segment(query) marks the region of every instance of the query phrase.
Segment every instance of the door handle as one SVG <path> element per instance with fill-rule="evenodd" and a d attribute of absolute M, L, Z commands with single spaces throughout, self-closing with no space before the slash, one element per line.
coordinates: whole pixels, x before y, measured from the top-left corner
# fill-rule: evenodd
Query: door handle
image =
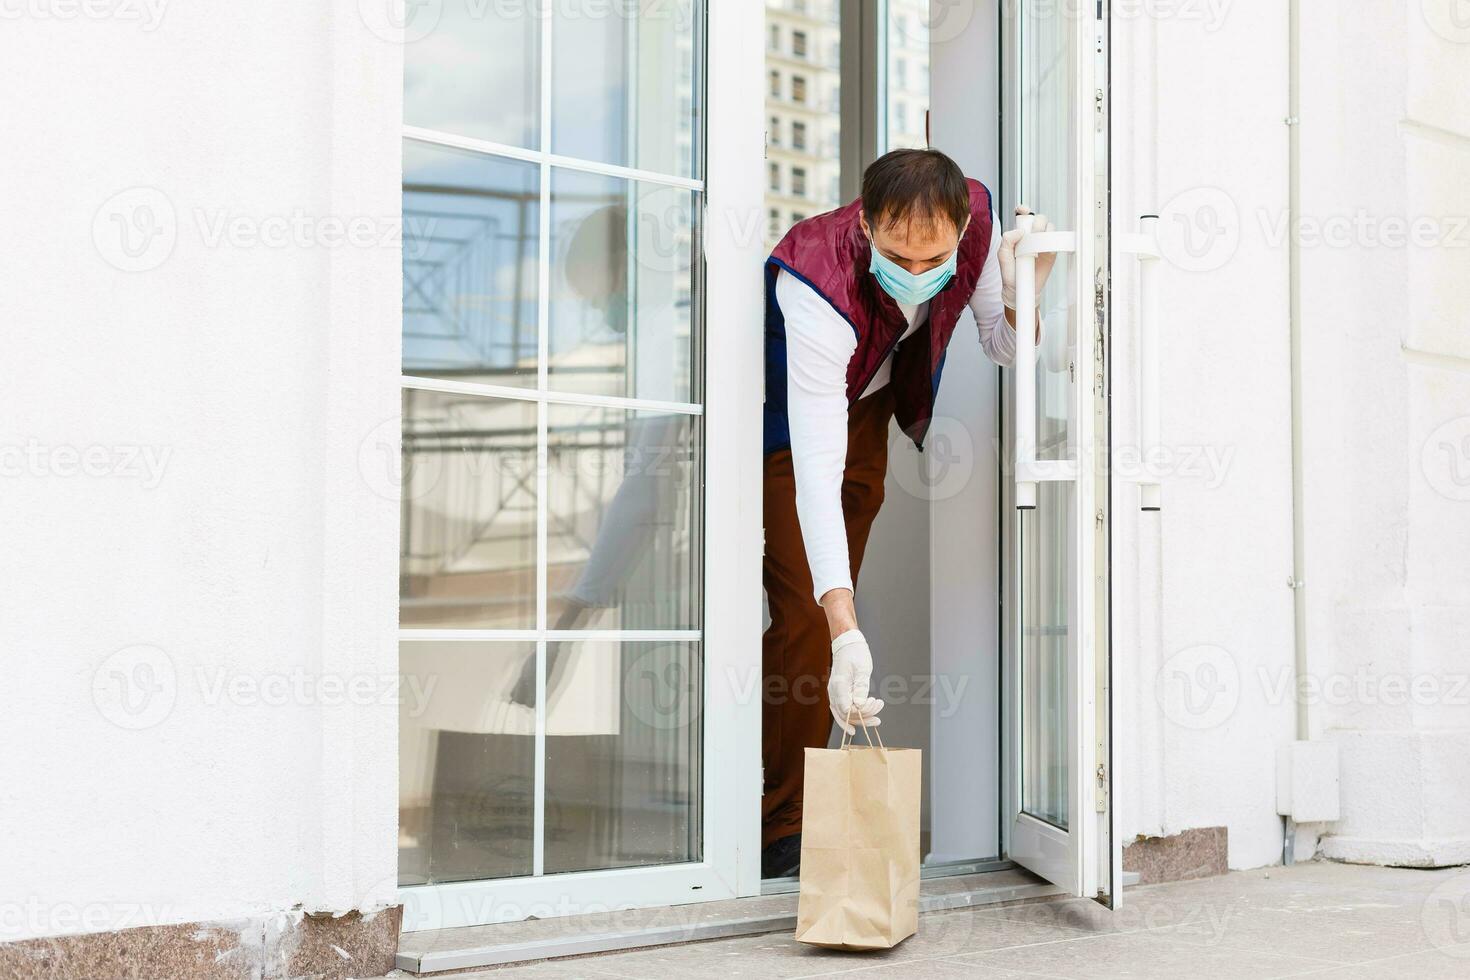
<path fill-rule="evenodd" d="M 1077 472 L 1076 460 L 1037 460 L 1036 455 L 1036 309 L 1035 264 L 1037 255 L 1045 253 L 1070 253 L 1076 250 L 1076 233 L 1061 231 L 1034 232 L 1035 216 L 1030 214 L 1017 217 L 1017 228 L 1023 233 L 1015 248 L 1016 310 L 1015 402 L 1016 406 L 1015 439 L 1015 507 L 1023 510 L 1037 507 L 1037 482 L 1076 480 Z"/>
<path fill-rule="evenodd" d="M 1138 480 L 1140 509 L 1146 512 L 1161 511 L 1161 485 L 1148 472 L 1149 460 L 1154 458 L 1160 442 L 1158 350 L 1158 281 L 1161 253 L 1157 237 L 1158 214 L 1147 214 L 1140 217 L 1140 233 L 1119 236 L 1119 252 L 1137 255 L 1140 269 L 1139 308 L 1137 340 L 1140 452 L 1142 479 Z"/>

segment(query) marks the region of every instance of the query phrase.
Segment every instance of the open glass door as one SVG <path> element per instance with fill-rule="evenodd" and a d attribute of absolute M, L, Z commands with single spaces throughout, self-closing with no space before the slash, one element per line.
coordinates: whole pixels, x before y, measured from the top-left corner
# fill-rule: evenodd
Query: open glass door
<path fill-rule="evenodd" d="M 1106 685 L 1098 685 L 1099 643 L 1106 641 L 1106 546 L 1098 547 L 1107 502 L 1094 481 L 1095 438 L 1106 433 L 1105 375 L 1102 342 L 1106 247 L 1095 237 L 1106 232 L 1104 155 L 1097 145 L 1103 100 L 1098 59 L 1104 49 L 1092 0 L 1052 3 L 1025 1 L 1003 7 L 1003 216 L 1021 202 L 1050 219 L 1052 231 L 1028 233 L 1017 249 L 1017 325 L 1034 321 L 1029 282 L 1039 255 L 1056 252 L 1055 265 L 1037 301 L 1043 324 L 1039 340 L 1018 330 L 1016 370 L 1005 374 L 1004 426 L 1012 479 L 1004 481 L 1005 608 L 1002 676 L 1005 732 L 1002 834 L 1008 857 L 1078 896 L 1115 891 L 1102 861 L 1108 849 L 1106 729 Z"/>

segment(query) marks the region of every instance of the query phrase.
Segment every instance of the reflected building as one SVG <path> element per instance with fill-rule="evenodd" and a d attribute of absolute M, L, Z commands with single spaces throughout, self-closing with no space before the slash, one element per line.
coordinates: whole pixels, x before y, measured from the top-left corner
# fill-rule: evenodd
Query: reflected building
<path fill-rule="evenodd" d="M 791 225 L 807 217 L 833 209 L 840 204 L 840 41 L 839 12 L 836 0 L 767 0 L 766 20 L 767 110 L 767 248 L 772 248 Z"/>

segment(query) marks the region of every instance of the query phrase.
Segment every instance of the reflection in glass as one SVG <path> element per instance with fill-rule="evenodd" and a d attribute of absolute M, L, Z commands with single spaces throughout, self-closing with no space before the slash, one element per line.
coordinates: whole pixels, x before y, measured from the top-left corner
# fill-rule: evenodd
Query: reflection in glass
<path fill-rule="evenodd" d="M 1021 201 L 1050 219 L 1056 228 L 1075 228 L 1075 152 L 1076 110 L 1073 45 L 1075 23 L 1064 8 L 1054 8 L 1050 14 L 1020 17 L 1021 110 L 1019 114 Z M 1072 296 L 1075 265 L 1068 254 L 1060 253 L 1037 303 L 1045 321 L 1037 354 L 1036 405 L 1037 458 L 1042 459 L 1073 459 L 1071 417 L 1073 373 L 1069 355 L 1077 326 Z"/>
<path fill-rule="evenodd" d="M 887 149 L 928 147 L 927 120 L 930 90 L 929 56 L 930 48 L 929 25 L 931 0 L 887 0 L 888 29 L 886 41 L 887 61 L 886 87 L 887 127 Z"/>
<path fill-rule="evenodd" d="M 513 386 L 535 386 L 537 370 L 537 295 L 538 167 L 533 164 L 432 146 L 410 140 L 404 143 L 403 228 L 403 370 L 405 374 Z"/>
<path fill-rule="evenodd" d="M 554 390 L 690 402 L 694 332 L 691 311 L 695 194 L 689 190 L 557 169 L 552 174 L 552 247 L 549 386 Z"/>
<path fill-rule="evenodd" d="M 548 614 L 554 629 L 696 629 L 700 627 L 701 519 L 699 435 L 696 416 L 589 406 L 550 405 L 549 409 L 548 537 Z"/>
<path fill-rule="evenodd" d="M 510 703 L 509 692 L 525 661 L 534 662 L 534 643 L 428 642 L 400 643 L 399 778 L 400 782 L 399 881 L 403 885 L 521 876 L 533 873 L 535 711 Z"/>
<path fill-rule="evenodd" d="M 537 148 L 539 141 L 539 6 L 533 3 L 493 4 L 479 0 L 446 0 L 442 4 L 408 3 L 405 11 L 404 90 L 404 123 L 526 148 Z"/>
<path fill-rule="evenodd" d="M 552 131 L 553 153 L 677 176 L 697 176 L 698 124 L 702 111 L 695 99 L 695 4 L 690 0 L 671 0 L 661 3 L 554 4 L 555 19 L 552 31 L 552 113 L 558 121 Z"/>
<path fill-rule="evenodd" d="M 400 624 L 405 627 L 464 628 L 534 628 L 536 601 L 536 405 L 532 402 L 448 394 L 407 388 L 403 392 L 403 483 L 400 576 Z"/>
<path fill-rule="evenodd" d="M 1021 781 L 1023 811 L 1066 830 L 1069 825 L 1067 679 L 1072 636 L 1070 603 L 1075 562 L 1071 522 L 1073 486 L 1068 482 L 1043 482 L 1038 485 L 1038 507 L 1019 511 L 1021 568 L 1019 578 L 1022 643 L 1020 663 Z"/>
<path fill-rule="evenodd" d="M 765 0 L 767 85 L 765 100 L 769 127 L 767 152 L 769 172 L 765 202 L 768 215 L 766 249 L 770 250 L 797 220 L 838 207 L 840 202 L 840 14 L 837 0 Z M 798 169 L 803 175 L 803 195 L 795 194 L 794 179 Z"/>
<path fill-rule="evenodd" d="M 701 857 L 701 670 L 699 646 L 694 643 L 592 641 L 548 645 L 545 870 L 551 873 L 694 861 Z"/>

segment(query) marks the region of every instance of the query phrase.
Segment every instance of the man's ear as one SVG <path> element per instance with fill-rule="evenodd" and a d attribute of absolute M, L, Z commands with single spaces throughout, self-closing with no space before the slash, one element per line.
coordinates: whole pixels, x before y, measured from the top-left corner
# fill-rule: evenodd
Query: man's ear
<path fill-rule="evenodd" d="M 859 215 L 860 227 L 865 236 L 871 240 L 872 238 L 872 233 L 866 220 L 865 214 L 860 208 Z"/>

